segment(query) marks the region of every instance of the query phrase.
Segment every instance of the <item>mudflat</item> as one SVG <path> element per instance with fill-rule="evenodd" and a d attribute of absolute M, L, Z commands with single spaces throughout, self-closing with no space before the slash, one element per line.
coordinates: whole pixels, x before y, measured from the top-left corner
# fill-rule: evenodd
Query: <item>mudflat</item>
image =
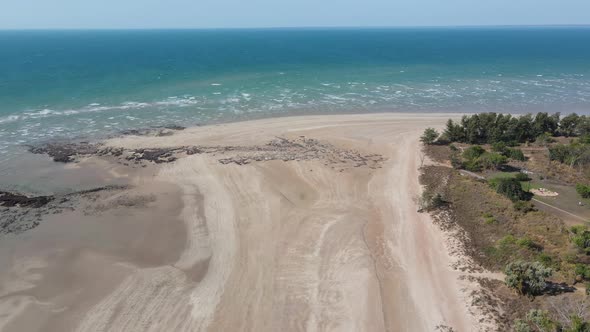
<path fill-rule="evenodd" d="M 190 128 L 164 136 L 126 136 L 105 141 L 99 148 L 110 153 L 81 156 L 75 168 L 108 164 L 108 177 L 124 179 L 126 186 L 78 196 L 73 202 L 39 216 L 38 227 L 0 237 L 0 328 L 4 331 L 431 331 L 442 324 L 458 331 L 480 331 L 477 314 L 469 306 L 469 290 L 474 287 L 452 266 L 458 258 L 450 255 L 446 235 L 435 226 L 428 214 L 418 212 L 416 200 L 422 190 L 418 181 L 422 157 L 419 136 L 426 127 L 440 127 L 450 114 L 388 114 L 286 117 Z"/>

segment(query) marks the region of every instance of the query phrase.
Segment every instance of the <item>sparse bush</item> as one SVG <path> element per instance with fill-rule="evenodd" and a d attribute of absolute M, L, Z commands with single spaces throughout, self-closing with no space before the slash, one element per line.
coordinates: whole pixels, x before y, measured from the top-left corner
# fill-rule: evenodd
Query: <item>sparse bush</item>
<path fill-rule="evenodd" d="M 485 224 L 489 224 L 488 225 L 492 224 L 496 224 L 497 222 L 496 218 L 490 213 L 484 213 L 483 215 Z"/>
<path fill-rule="evenodd" d="M 523 248 L 534 250 L 538 249 L 538 245 L 531 239 L 528 237 L 525 237 L 518 239 L 517 242 L 518 245 Z"/>
<path fill-rule="evenodd" d="M 499 246 L 503 247 L 508 245 L 512 245 L 516 243 L 516 238 L 512 235 L 509 234 L 509 235 L 504 236 L 503 238 L 498 241 Z"/>
<path fill-rule="evenodd" d="M 516 201 L 518 202 L 514 202 L 513 206 L 515 210 L 527 214 L 525 213 L 536 211 L 536 210 L 533 204 L 529 202 L 523 201 Z"/>
<path fill-rule="evenodd" d="M 432 198 L 431 205 L 432 208 L 438 208 L 442 207 L 448 203 L 443 199 L 443 198 L 441 194 L 439 194 L 441 193 L 437 194 Z"/>
<path fill-rule="evenodd" d="M 557 324 L 551 320 L 547 311 L 538 309 L 531 309 L 526 316 L 526 320 L 531 323 L 541 331 L 553 331 L 557 328 Z"/>
<path fill-rule="evenodd" d="M 440 193 L 435 194 L 429 190 L 424 190 L 419 200 L 420 210 L 431 210 L 441 208 L 447 205 L 449 203 L 445 201 Z"/>
<path fill-rule="evenodd" d="M 516 261 L 508 264 L 505 269 L 506 278 L 505 281 L 507 286 L 516 290 L 520 295 L 537 295 L 545 289 L 546 285 L 546 279 L 552 275 L 552 269 L 547 268 L 538 262 L 532 262 Z"/>
<path fill-rule="evenodd" d="M 461 169 L 465 166 L 464 165 L 458 153 L 454 152 L 451 155 L 450 159 L 452 167 L 455 169 Z"/>
<path fill-rule="evenodd" d="M 427 145 L 433 145 L 439 136 L 439 133 L 433 128 L 426 128 L 424 132 L 420 139 L 422 143 L 426 144 Z"/>
<path fill-rule="evenodd" d="M 590 332 L 590 323 L 585 321 L 580 317 L 576 315 L 572 315 L 571 320 L 571 326 L 562 330 L 565 332 Z"/>
<path fill-rule="evenodd" d="M 541 146 L 547 146 L 551 143 L 552 143 L 556 142 L 554 138 L 548 133 L 543 133 L 536 138 L 535 143 L 536 143 Z"/>

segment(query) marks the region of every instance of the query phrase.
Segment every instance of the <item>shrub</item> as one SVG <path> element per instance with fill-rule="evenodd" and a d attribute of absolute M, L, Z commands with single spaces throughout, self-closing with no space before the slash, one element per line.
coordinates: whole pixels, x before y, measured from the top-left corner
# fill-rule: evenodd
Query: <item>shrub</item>
<path fill-rule="evenodd" d="M 497 193 L 501 194 L 505 196 L 514 202 L 521 200 L 529 200 L 529 195 L 523 190 L 521 185 L 519 181 L 513 178 L 501 178 L 497 179 L 496 188 Z"/>
<path fill-rule="evenodd" d="M 485 152 L 477 159 L 478 164 L 482 167 L 486 169 L 494 169 L 499 167 L 507 162 L 507 158 L 501 154 Z"/>
<path fill-rule="evenodd" d="M 431 204 L 431 208 L 439 208 L 445 206 L 447 203 L 443 198 L 441 194 L 439 193 L 432 198 Z"/>
<path fill-rule="evenodd" d="M 528 237 L 524 237 L 517 240 L 517 242 L 518 246 L 531 250 L 537 250 L 537 251 L 541 249 L 541 247 Z"/>
<path fill-rule="evenodd" d="M 463 168 L 469 171 L 474 172 L 479 172 L 483 169 L 477 160 L 471 160 L 464 163 L 463 164 Z"/>
<path fill-rule="evenodd" d="M 575 246 L 590 256 L 590 232 L 585 225 L 580 225 L 578 226 L 573 226 L 570 230 L 573 235 L 571 239 Z"/>
<path fill-rule="evenodd" d="M 503 247 L 509 245 L 515 244 L 516 242 L 516 238 L 512 235 L 509 234 L 509 235 L 504 236 L 503 238 L 498 241 L 499 246 Z"/>
<path fill-rule="evenodd" d="M 496 224 L 497 222 L 496 218 L 490 213 L 486 213 L 483 215 L 485 224 L 489 224 L 488 225 L 492 224 Z"/>
<path fill-rule="evenodd" d="M 503 155 L 507 156 L 509 150 L 505 142 L 496 142 L 492 144 L 492 151 L 499 153 Z"/>
<path fill-rule="evenodd" d="M 521 173 L 519 173 L 515 175 L 515 179 L 520 182 L 525 182 L 533 180 L 526 174 L 522 173 Z"/>
<path fill-rule="evenodd" d="M 576 190 L 579 195 L 584 198 L 590 198 L 590 186 L 585 185 L 581 184 L 577 184 L 576 186 Z"/>
<path fill-rule="evenodd" d="M 427 128 L 424 132 L 420 139 L 424 144 L 428 145 L 432 145 L 436 141 L 439 136 L 439 134 L 435 129 L 431 128 Z"/>
<path fill-rule="evenodd" d="M 578 276 L 584 279 L 589 280 L 590 280 L 590 266 L 589 266 L 586 264 L 576 264 L 575 271 L 576 276 Z"/>
<path fill-rule="evenodd" d="M 525 161 L 526 159 L 521 149 L 510 149 L 509 148 L 507 157 L 508 157 L 514 160 L 521 161 Z"/>
<path fill-rule="evenodd" d="M 571 325 L 569 328 L 565 329 L 564 328 L 564 332 L 590 332 L 590 323 L 583 320 L 581 317 L 574 314 L 575 315 L 572 315 L 570 319 L 571 321 Z"/>
<path fill-rule="evenodd" d="M 486 152 L 484 148 L 478 145 L 474 145 L 466 149 L 463 153 L 463 157 L 468 160 L 470 161 L 474 160 L 478 158 Z"/>
<path fill-rule="evenodd" d="M 552 269 L 544 267 L 540 262 L 532 262 L 516 261 L 508 264 L 505 269 L 506 278 L 505 281 L 507 286 L 516 290 L 520 295 L 536 295 L 542 292 L 546 286 L 546 279 L 552 275 Z"/>
<path fill-rule="evenodd" d="M 428 190 L 424 190 L 419 200 L 420 210 L 430 210 L 439 208 L 443 207 L 449 203 L 445 201 L 440 193 L 435 194 Z"/>
<path fill-rule="evenodd" d="M 553 258 L 549 255 L 545 253 L 541 253 L 538 257 L 538 261 L 542 263 L 545 267 L 551 267 L 554 265 Z"/>

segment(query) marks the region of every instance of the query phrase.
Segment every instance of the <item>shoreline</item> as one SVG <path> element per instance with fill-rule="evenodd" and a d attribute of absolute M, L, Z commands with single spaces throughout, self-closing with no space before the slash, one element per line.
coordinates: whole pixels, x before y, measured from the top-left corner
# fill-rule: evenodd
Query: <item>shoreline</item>
<path fill-rule="evenodd" d="M 82 169 L 98 160 L 109 164 L 108 177 L 124 179 L 131 187 L 98 199 L 84 201 L 86 211 L 94 211 L 97 222 L 110 222 L 163 209 L 169 212 L 152 217 L 155 230 L 176 219 L 181 224 L 186 243 L 169 252 L 165 246 L 172 238 L 153 232 L 150 243 L 161 244 L 162 255 L 168 263 L 153 258 L 154 252 L 142 253 L 145 240 L 132 234 L 149 231 L 138 224 L 126 235 L 139 246 L 126 255 L 111 252 L 114 243 L 85 249 L 95 257 L 108 257 L 114 266 L 124 265 L 132 269 L 117 281 L 94 294 L 92 304 L 79 320 L 73 319 L 67 308 L 61 315 L 70 318 L 70 327 L 85 331 L 101 327 L 112 330 L 135 330 L 150 316 L 152 329 L 202 330 L 261 330 L 338 329 L 431 331 L 438 326 L 449 326 L 459 330 L 479 330 L 480 324 L 469 308 L 469 284 L 453 266 L 455 260 L 448 251 L 445 235 L 427 214 L 418 214 L 415 199 L 422 189 L 418 181 L 421 149 L 417 139 L 425 127 L 440 127 L 451 114 L 372 113 L 368 114 L 299 116 L 262 119 L 188 128 L 165 136 L 125 136 L 108 139 L 100 145 L 111 153 L 100 156 L 78 155 L 74 168 Z M 51 327 L 56 318 L 50 311 L 63 304 L 63 294 L 48 293 L 43 301 L 51 310 L 31 302 L 9 322 L 13 328 L 20 327 L 28 312 L 46 312 L 38 317 L 39 327 Z M 18 293 L 28 294 L 39 287 L 51 287 L 53 282 L 41 267 L 31 289 L 26 287 Z M 156 164 L 144 158 L 151 149 L 173 149 L 165 161 Z M 34 237 L 40 231 L 36 228 L 11 238 Z M 71 306 L 85 299 L 70 293 L 68 302 Z M 0 277 L 2 289 L 10 288 L 10 277 Z M 56 261 L 42 255 L 38 259 L 49 266 Z M 38 229 L 50 229 L 51 222 L 44 219 Z M 104 212 L 103 198 L 112 203 Z M 78 241 L 73 237 L 65 240 L 65 244 Z M 45 251 L 57 250 L 48 243 Z M 166 198 L 171 189 L 177 193 Z M 10 246 L 0 239 L 0 246 Z"/>

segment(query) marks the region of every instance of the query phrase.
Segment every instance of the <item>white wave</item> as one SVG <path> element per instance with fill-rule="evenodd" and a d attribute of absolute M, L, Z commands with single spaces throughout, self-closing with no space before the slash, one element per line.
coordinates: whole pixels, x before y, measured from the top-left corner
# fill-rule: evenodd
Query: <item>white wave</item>
<path fill-rule="evenodd" d="M 0 118 L 0 124 L 5 123 L 7 123 L 17 121 L 20 119 L 20 116 L 16 115 L 11 115 L 4 117 Z"/>

